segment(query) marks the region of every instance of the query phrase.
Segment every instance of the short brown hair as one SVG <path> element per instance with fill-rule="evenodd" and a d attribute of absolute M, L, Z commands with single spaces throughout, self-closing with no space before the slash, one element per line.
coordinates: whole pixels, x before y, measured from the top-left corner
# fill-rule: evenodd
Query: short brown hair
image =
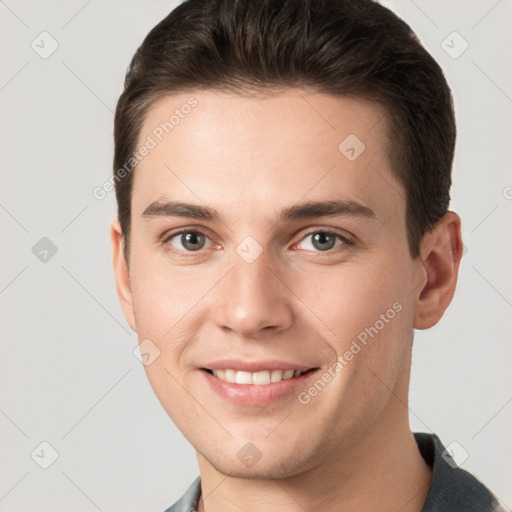
<path fill-rule="evenodd" d="M 385 107 L 389 134 L 389 155 L 393 170 L 406 191 L 406 227 L 411 256 L 418 257 L 421 239 L 448 210 L 456 132 L 451 92 L 440 67 L 425 49 L 409 26 L 389 10 L 372 0 L 188 0 L 182 3 L 152 29 L 134 55 L 127 72 L 123 91 L 117 103 L 114 126 L 114 173 L 130 161 L 146 114 L 155 101 L 169 94 L 200 89 L 213 89 L 243 94 L 250 90 L 263 92 L 278 88 L 308 86 L 320 92 L 343 96 L 353 96 L 379 102 Z M 128 172 L 123 179 L 116 180 L 116 195 L 126 257 L 128 262 L 133 172 Z"/>

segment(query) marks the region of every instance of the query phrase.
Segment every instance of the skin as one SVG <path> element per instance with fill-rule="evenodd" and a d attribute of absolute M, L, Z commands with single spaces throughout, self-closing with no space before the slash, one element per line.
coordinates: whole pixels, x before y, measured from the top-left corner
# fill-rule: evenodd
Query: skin
<path fill-rule="evenodd" d="M 139 137 L 140 143 L 192 95 L 199 103 L 136 167 L 133 186 L 129 266 L 122 255 L 123 234 L 116 219 L 110 228 L 117 293 L 126 319 L 141 341 L 148 338 L 161 350 L 160 356 L 144 369 L 164 409 L 195 448 L 203 487 L 199 509 L 213 512 L 243 510 L 315 511 L 382 510 L 421 511 L 428 493 L 432 472 L 419 453 L 409 426 L 407 409 L 413 329 L 425 329 L 437 324 L 453 297 L 462 250 L 459 216 L 449 211 L 422 240 L 420 258 L 411 258 L 405 228 L 405 191 L 392 171 L 385 118 L 381 106 L 362 99 L 336 97 L 306 89 L 284 89 L 267 97 L 252 97 L 209 91 L 195 91 L 167 97 L 150 108 Z M 208 361 L 230 357 L 250 360 L 283 359 L 327 371 L 364 329 L 371 326 L 397 302 L 403 307 L 308 404 L 300 404 L 295 394 L 265 408 L 239 407 L 221 398 L 204 384 L 199 368 Z M 374 211 L 374 217 L 348 214 L 279 222 L 280 210 L 306 201 L 342 200 L 354 201 Z M 141 215 L 152 202 L 172 200 L 216 208 L 223 221 Z M 349 161 L 337 148 L 349 134 L 355 134 L 367 147 L 355 161 Z M 255 238 L 263 252 L 250 264 L 235 251 L 247 236 Z M 201 231 L 207 237 L 187 251 L 181 236 L 168 237 L 182 228 Z M 250 441 L 261 452 L 261 459 L 249 468 L 236 455 Z M 333 249 L 314 244 L 313 233 L 326 232 L 352 238 L 352 245 L 337 237 Z"/>

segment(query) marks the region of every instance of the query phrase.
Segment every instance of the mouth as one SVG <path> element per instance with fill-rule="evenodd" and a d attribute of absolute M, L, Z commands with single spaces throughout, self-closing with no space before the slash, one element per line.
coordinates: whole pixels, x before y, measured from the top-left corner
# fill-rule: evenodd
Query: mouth
<path fill-rule="evenodd" d="M 256 372 L 242 371 L 227 368 L 225 369 L 214 369 L 202 368 L 202 370 L 219 379 L 225 382 L 233 384 L 247 385 L 266 386 L 286 380 L 296 379 L 304 375 L 308 374 L 317 370 L 319 368 L 303 369 L 298 369 L 294 370 L 290 369 L 285 370 L 279 369 L 265 370 Z"/>
<path fill-rule="evenodd" d="M 314 379 L 320 368 L 316 367 L 312 368 L 295 363 L 280 361 L 265 361 L 253 362 L 239 360 L 227 360 L 208 363 L 203 367 L 198 369 L 203 378 L 203 382 L 212 392 L 223 400 L 236 406 L 253 407 L 257 408 L 274 406 L 279 403 L 283 404 L 282 400 L 290 400 Z"/>

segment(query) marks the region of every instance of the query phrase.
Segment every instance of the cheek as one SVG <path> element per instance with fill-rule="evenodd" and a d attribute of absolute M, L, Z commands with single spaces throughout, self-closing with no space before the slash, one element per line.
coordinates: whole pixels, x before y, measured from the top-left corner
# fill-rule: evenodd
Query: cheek
<path fill-rule="evenodd" d="M 147 377 L 154 392 L 162 405 L 179 427 L 190 429 L 194 416 L 194 405 L 190 400 L 190 396 L 182 387 L 187 378 L 184 372 L 189 370 L 182 368 L 183 355 L 196 337 L 197 323 L 193 320 L 198 300 L 208 291 L 207 283 L 200 279 L 194 279 L 184 273 L 183 269 L 172 268 L 152 263 L 150 255 L 144 259 L 143 255 L 134 254 L 132 268 L 134 277 L 131 282 L 134 314 L 140 343 L 150 343 L 158 355 L 152 363 L 144 366 Z"/>
<path fill-rule="evenodd" d="M 318 326 L 325 334 L 325 341 L 331 346 L 343 368 L 338 385 L 345 388 L 348 394 L 369 393 L 368 400 L 378 401 L 389 393 L 388 388 L 392 388 L 412 338 L 412 313 L 410 288 L 408 284 L 409 266 L 405 258 L 400 262 L 394 254 L 358 265 L 341 265 L 336 269 L 326 267 L 296 281 L 292 287 L 308 308 L 304 310 L 304 315 L 311 320 L 311 325 Z"/>
<path fill-rule="evenodd" d="M 349 341 L 376 324 L 379 331 L 384 331 L 382 321 L 387 326 L 396 323 L 395 320 L 404 315 L 397 314 L 407 309 L 407 301 L 411 300 L 404 291 L 408 287 L 404 286 L 407 271 L 401 265 L 396 265 L 392 262 L 381 260 L 380 262 L 370 261 L 364 264 L 349 264 L 336 267 L 319 267 L 290 280 L 290 286 L 298 298 L 297 304 L 302 303 L 300 307 L 304 312 L 302 316 L 309 319 L 328 333 L 329 339 L 340 340 L 340 349 L 344 349 L 344 342 Z"/>
<path fill-rule="evenodd" d="M 182 396 L 183 389 L 180 385 L 187 377 L 186 372 L 190 372 L 190 355 L 195 349 L 200 330 L 208 319 L 208 295 L 214 288 L 219 279 L 218 275 L 205 267 L 181 266 L 172 265 L 151 259 L 151 255 L 134 254 L 132 287 L 133 307 L 138 336 L 140 341 L 148 339 L 156 345 L 159 356 L 152 364 L 144 367 L 148 378 L 155 392 L 167 410 L 187 401 L 186 394 Z"/>
<path fill-rule="evenodd" d="M 147 337 L 164 338 L 170 337 L 176 329 L 181 329 L 186 322 L 187 315 L 198 303 L 211 286 L 208 281 L 208 277 L 199 271 L 193 271 L 191 267 L 180 267 L 163 264 L 161 260 L 155 262 L 155 257 L 150 254 L 134 254 L 133 258 L 131 286 L 132 290 L 134 309 L 139 336 L 143 335 Z"/>

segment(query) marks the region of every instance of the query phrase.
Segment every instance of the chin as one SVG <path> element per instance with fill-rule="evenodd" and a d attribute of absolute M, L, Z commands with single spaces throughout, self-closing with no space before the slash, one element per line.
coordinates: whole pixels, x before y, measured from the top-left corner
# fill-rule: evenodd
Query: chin
<path fill-rule="evenodd" d="M 283 479 L 295 476 L 304 472 L 311 467 L 315 467 L 313 463 L 308 464 L 305 455 L 298 457 L 297 454 L 276 454 L 274 450 L 271 459 L 265 459 L 264 453 L 258 452 L 251 443 L 247 443 L 237 453 L 234 458 L 227 459 L 225 451 L 213 457 L 209 457 L 202 454 L 203 458 L 220 473 L 227 476 L 235 478 L 259 480 L 268 480 Z"/>

